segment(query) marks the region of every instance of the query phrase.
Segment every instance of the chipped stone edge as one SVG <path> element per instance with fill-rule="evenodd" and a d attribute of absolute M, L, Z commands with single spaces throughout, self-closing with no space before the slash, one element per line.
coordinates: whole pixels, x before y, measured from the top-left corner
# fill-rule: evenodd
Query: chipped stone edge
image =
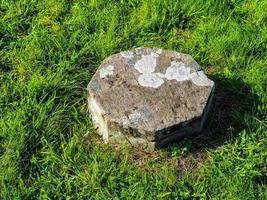
<path fill-rule="evenodd" d="M 114 142 L 116 143 L 118 142 L 122 144 L 129 145 L 129 144 L 138 147 L 142 146 L 144 148 L 148 150 L 154 150 L 155 146 L 155 142 L 151 141 L 148 141 L 142 138 L 136 138 L 132 136 L 128 136 L 123 134 L 119 132 L 114 133 L 110 130 L 108 129 L 108 125 L 103 116 L 103 111 L 94 98 L 90 95 L 89 94 L 88 101 L 88 110 L 94 123 L 94 125 L 97 129 L 97 133 L 102 137 L 105 143 L 111 142 L 110 143 Z"/>
<path fill-rule="evenodd" d="M 103 111 L 94 98 L 90 95 L 89 94 L 88 101 L 88 110 L 95 125 L 98 129 L 97 132 L 102 136 L 105 143 L 107 143 L 108 139 L 108 128 L 107 123 L 103 117 Z"/>

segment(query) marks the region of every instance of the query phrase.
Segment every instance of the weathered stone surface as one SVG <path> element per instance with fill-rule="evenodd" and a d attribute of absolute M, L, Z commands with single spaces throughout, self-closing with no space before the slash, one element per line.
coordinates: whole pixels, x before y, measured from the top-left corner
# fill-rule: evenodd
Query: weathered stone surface
<path fill-rule="evenodd" d="M 111 56 L 104 60 L 99 68 L 91 80 L 88 86 L 89 95 L 88 100 L 90 113 L 99 133 L 106 142 L 126 142 L 135 145 L 140 145 L 146 148 L 163 147 L 178 139 L 201 131 L 207 115 L 212 98 L 214 86 L 214 82 L 208 79 L 195 60 L 189 55 L 153 47 L 142 47 L 119 53 Z"/>

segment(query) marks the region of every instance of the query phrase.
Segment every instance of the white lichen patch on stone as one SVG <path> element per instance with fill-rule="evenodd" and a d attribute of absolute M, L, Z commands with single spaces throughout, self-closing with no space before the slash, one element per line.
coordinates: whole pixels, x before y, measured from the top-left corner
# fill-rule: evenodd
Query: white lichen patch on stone
<path fill-rule="evenodd" d="M 140 115 L 142 114 L 137 111 L 135 111 L 129 115 L 129 118 L 130 122 L 134 123 L 138 123 L 138 122 L 141 118 L 142 116 Z"/>
<path fill-rule="evenodd" d="M 133 52 L 131 51 L 125 51 L 120 53 L 122 57 L 127 58 L 133 58 L 134 56 Z"/>
<path fill-rule="evenodd" d="M 159 54 L 152 52 L 151 51 L 151 56 L 155 57 L 155 58 L 159 57 Z"/>
<path fill-rule="evenodd" d="M 127 117 L 126 116 L 122 116 L 124 117 L 121 117 L 120 121 L 121 121 L 124 128 L 126 128 L 129 123 L 129 121 Z"/>
<path fill-rule="evenodd" d="M 146 74 L 141 74 L 138 78 L 138 82 L 141 86 L 148 87 L 157 88 L 163 84 L 164 82 L 164 80 L 157 74 L 159 73 L 144 73 Z"/>
<path fill-rule="evenodd" d="M 162 53 L 162 49 L 159 49 L 155 52 L 159 55 Z"/>
<path fill-rule="evenodd" d="M 190 70 L 190 68 L 185 67 L 185 64 L 181 62 L 172 61 L 171 64 L 171 66 L 167 68 L 165 75 L 165 78 L 169 80 L 183 81 L 188 80 L 189 80 Z"/>
<path fill-rule="evenodd" d="M 88 101 L 90 114 L 91 114 L 93 122 L 94 122 L 98 129 L 98 130 L 101 134 L 102 135 L 105 142 L 108 141 L 108 127 L 106 122 L 103 117 L 103 112 L 102 110 L 96 101 L 93 97 L 89 96 Z"/>
<path fill-rule="evenodd" d="M 165 74 L 159 73 L 152 73 L 155 71 L 157 64 L 157 59 L 160 55 L 162 53 L 162 49 L 158 49 L 156 52 L 152 52 L 148 55 L 142 55 L 142 58 L 135 63 L 134 68 L 141 74 L 138 78 L 138 82 L 141 86 L 148 87 L 157 88 L 161 86 L 164 82 L 164 79 L 170 80 L 183 81 L 191 80 L 195 85 L 202 86 L 206 86 L 210 85 L 213 86 L 213 81 L 207 78 L 203 71 L 192 72 L 190 73 L 191 70 L 190 67 L 186 67 L 185 63 L 184 63 L 180 61 L 172 61 L 170 65 L 166 70 Z M 128 56 L 128 53 L 124 52 L 121 52 L 127 56 Z"/>
<path fill-rule="evenodd" d="M 142 58 L 135 63 L 134 68 L 140 72 L 138 73 L 151 73 L 155 71 L 156 65 L 156 58 L 151 55 L 142 55 Z"/>
<path fill-rule="evenodd" d="M 192 82 L 196 85 L 201 86 L 213 86 L 214 84 L 214 82 L 207 77 L 204 73 L 203 71 L 196 71 L 198 72 L 194 72 L 190 74 L 190 78 Z"/>
<path fill-rule="evenodd" d="M 159 73 L 155 73 L 157 76 L 163 79 L 166 78 L 165 75 L 166 74 Z"/>
<path fill-rule="evenodd" d="M 105 77 L 113 74 L 114 66 L 113 65 L 109 65 L 106 67 L 104 67 L 99 70 L 100 76 L 100 78 L 105 78 Z"/>
<path fill-rule="evenodd" d="M 147 122 L 148 120 L 145 114 L 146 113 L 141 112 L 143 111 L 136 110 L 134 111 L 128 116 L 130 123 L 136 124 L 140 122 Z"/>

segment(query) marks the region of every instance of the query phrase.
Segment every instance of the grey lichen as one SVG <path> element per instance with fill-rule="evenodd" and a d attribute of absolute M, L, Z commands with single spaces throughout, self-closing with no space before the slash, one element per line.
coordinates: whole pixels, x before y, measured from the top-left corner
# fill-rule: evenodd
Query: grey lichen
<path fill-rule="evenodd" d="M 100 78 L 104 78 L 109 75 L 112 75 L 113 74 L 114 66 L 113 65 L 109 65 L 106 67 L 101 68 L 99 72 L 100 72 Z"/>

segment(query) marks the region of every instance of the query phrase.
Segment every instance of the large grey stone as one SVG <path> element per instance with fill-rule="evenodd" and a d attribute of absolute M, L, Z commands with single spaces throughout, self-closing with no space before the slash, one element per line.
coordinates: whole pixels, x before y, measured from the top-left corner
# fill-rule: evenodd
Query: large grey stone
<path fill-rule="evenodd" d="M 98 132 L 106 142 L 112 142 L 119 143 L 124 142 L 148 148 L 163 147 L 174 141 L 176 141 L 185 136 L 200 132 L 203 127 L 212 99 L 214 86 L 214 82 L 207 78 L 196 61 L 189 55 L 172 51 L 165 50 L 154 47 L 142 47 L 119 53 L 111 56 L 104 60 L 90 82 L 88 86 L 89 95 L 88 99 L 90 112 L 94 123 L 97 128 Z"/>

